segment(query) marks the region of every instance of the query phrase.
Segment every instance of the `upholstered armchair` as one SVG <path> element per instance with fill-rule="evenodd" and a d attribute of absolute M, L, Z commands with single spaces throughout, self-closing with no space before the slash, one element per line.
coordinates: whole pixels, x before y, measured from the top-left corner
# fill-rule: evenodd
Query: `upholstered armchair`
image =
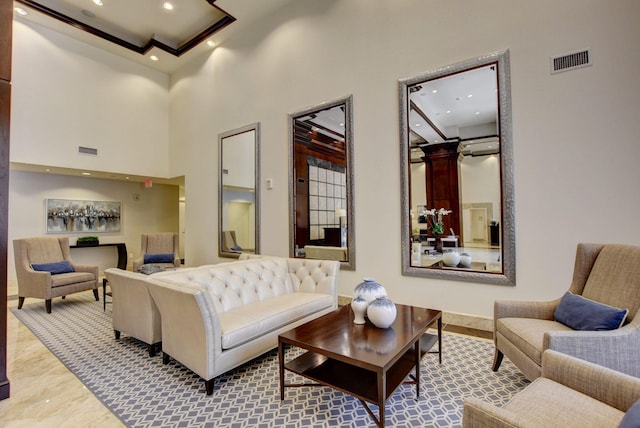
<path fill-rule="evenodd" d="M 133 261 L 133 270 L 138 271 L 141 266 L 145 264 L 152 264 L 167 268 L 180 267 L 179 248 L 179 237 L 177 233 L 165 232 L 144 234 L 141 237 L 141 256 L 137 259 Z"/>
<path fill-rule="evenodd" d="M 26 297 L 44 299 L 47 313 L 51 313 L 51 303 L 53 298 L 92 289 L 95 299 L 99 301 L 98 290 L 98 266 L 78 265 L 71 260 L 69 242 L 68 237 L 38 237 L 32 238 L 17 239 L 13 241 L 16 272 L 18 283 L 18 309 L 21 309 Z"/>
<path fill-rule="evenodd" d="M 624 417 L 626 426 L 637 426 L 637 412 L 638 404 L 634 405 L 640 398 L 640 379 L 570 356 L 548 349 L 542 356 L 542 375 L 515 396 L 504 407 L 498 407 L 474 397 L 464 399 L 463 416 L 463 427 L 469 428 L 532 427 L 618 427 Z"/>
<path fill-rule="evenodd" d="M 496 301 L 494 305 L 494 331 L 495 353 L 493 371 L 497 371 L 505 354 L 531 381 L 541 375 L 542 353 L 547 349 L 559 351 L 640 378 L 640 251 L 640 247 L 624 245 L 578 244 L 570 292 L 588 299 L 589 304 L 596 305 L 592 301 L 613 307 L 628 310 L 625 323 L 620 328 L 604 331 L 594 331 L 576 330 L 556 320 L 558 306 L 564 298 L 546 302 Z M 587 317 L 595 316 L 595 312 L 589 311 Z"/>

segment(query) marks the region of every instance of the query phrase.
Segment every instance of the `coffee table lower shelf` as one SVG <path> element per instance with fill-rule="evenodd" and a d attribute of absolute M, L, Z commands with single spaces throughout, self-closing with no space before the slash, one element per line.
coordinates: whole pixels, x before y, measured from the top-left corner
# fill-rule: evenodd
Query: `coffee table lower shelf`
<path fill-rule="evenodd" d="M 386 393 L 384 399 L 380 400 L 378 396 L 378 376 L 376 372 L 345 363 L 310 351 L 284 364 L 286 370 L 300 375 L 316 382 L 321 386 L 329 386 L 368 402 L 378 405 L 381 401 L 385 401 L 415 368 L 415 360 L 413 348 L 404 354 L 386 373 Z M 314 384 L 285 384 L 284 387 L 311 386 Z"/>

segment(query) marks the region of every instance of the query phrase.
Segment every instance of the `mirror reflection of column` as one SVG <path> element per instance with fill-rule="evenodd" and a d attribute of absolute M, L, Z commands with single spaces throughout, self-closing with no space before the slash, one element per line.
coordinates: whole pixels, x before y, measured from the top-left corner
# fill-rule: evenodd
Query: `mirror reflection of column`
<path fill-rule="evenodd" d="M 259 253 L 259 200 L 259 124 L 257 123 L 224 133 L 219 135 L 219 153 L 220 167 L 218 204 L 219 208 L 219 257 L 239 257 L 239 253 Z"/>
<path fill-rule="evenodd" d="M 335 260 L 341 261 L 344 268 L 355 269 L 355 229 L 353 224 L 352 167 L 351 108 L 351 97 L 332 102 L 326 103 L 289 115 L 291 160 L 290 171 L 290 203 L 292 215 L 291 219 L 290 252 L 293 257 Z"/>
<path fill-rule="evenodd" d="M 508 52 L 503 52 L 445 67 L 441 69 L 400 81 L 400 93 L 403 215 L 402 238 L 403 274 L 500 284 L 513 284 L 515 277 L 515 254 L 511 130 L 511 115 Z"/>

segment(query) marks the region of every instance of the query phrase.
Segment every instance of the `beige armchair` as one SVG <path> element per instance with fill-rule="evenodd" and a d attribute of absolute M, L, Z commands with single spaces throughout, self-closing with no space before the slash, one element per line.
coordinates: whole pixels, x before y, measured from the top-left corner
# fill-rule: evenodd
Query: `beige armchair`
<path fill-rule="evenodd" d="M 18 283 L 18 294 L 19 298 L 18 309 L 22 308 L 25 298 L 30 297 L 44 299 L 47 313 L 51 313 L 51 302 L 54 297 L 64 297 L 69 294 L 92 289 L 95 299 L 99 301 L 98 288 L 98 266 L 78 265 L 71 260 L 69 242 L 68 237 L 38 237 L 34 238 L 17 239 L 13 241 L 15 264 Z M 64 264 L 65 260 L 72 269 L 57 269 L 63 273 L 54 274 L 46 270 L 34 270 L 34 265 L 39 269 L 46 269 L 52 264 Z"/>
<path fill-rule="evenodd" d="M 541 375 L 542 353 L 547 349 L 556 350 L 640 378 L 640 359 L 638 352 L 640 348 L 640 247 L 624 245 L 578 244 L 572 283 L 568 291 L 594 301 L 629 311 L 625 325 L 618 329 L 606 331 L 576 331 L 554 319 L 554 313 L 561 299 L 545 302 L 496 301 L 494 305 L 494 331 L 495 353 L 493 371 L 497 371 L 505 354 L 531 381 Z"/>
<path fill-rule="evenodd" d="M 141 237 L 141 254 L 139 258 L 133 261 L 133 270 L 136 271 L 145 263 L 145 255 L 169 254 L 173 254 L 173 258 L 171 262 L 152 262 L 153 264 L 166 268 L 180 267 L 179 248 L 179 237 L 177 233 L 165 232 L 144 234 Z"/>
<path fill-rule="evenodd" d="M 463 427 L 471 428 L 484 427 L 489 428 L 512 427 L 617 427 L 625 414 L 640 397 L 640 379 L 570 356 L 555 351 L 549 350 L 544 352 L 542 359 L 542 375 L 523 390 L 517 394 L 503 407 L 498 407 L 473 397 L 464 399 L 463 418 Z"/>

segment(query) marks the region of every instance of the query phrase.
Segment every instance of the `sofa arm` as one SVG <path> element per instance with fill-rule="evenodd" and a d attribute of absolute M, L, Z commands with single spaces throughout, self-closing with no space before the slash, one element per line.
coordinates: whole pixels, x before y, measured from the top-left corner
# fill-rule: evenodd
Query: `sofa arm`
<path fill-rule="evenodd" d="M 84 272 L 93 274 L 95 278 L 96 283 L 94 288 L 98 288 L 99 272 L 99 268 L 98 266 L 88 265 L 78 265 L 72 262 L 71 261 L 72 266 L 76 272 Z"/>
<path fill-rule="evenodd" d="M 526 421 L 518 415 L 506 409 L 498 407 L 492 404 L 487 403 L 475 397 L 469 397 L 464 400 L 463 415 L 463 427 L 468 428 L 487 428 L 518 427 L 526 425 Z"/>
<path fill-rule="evenodd" d="M 290 277 L 294 285 L 294 289 L 297 291 L 328 294 L 333 296 L 336 308 L 337 306 L 337 278 L 340 267 L 340 262 L 336 261 L 320 260 L 296 258 L 288 258 L 287 263 Z"/>
<path fill-rule="evenodd" d="M 638 359 L 638 351 L 640 347 L 640 315 L 636 315 L 633 322 L 622 328 L 610 331 L 557 331 L 545 333 L 543 348 L 557 351 L 613 369 L 640 378 L 640 359 Z"/>
<path fill-rule="evenodd" d="M 551 350 L 543 352 L 542 369 L 542 376 L 568 387 L 625 412 L 640 398 L 640 378 L 633 377 L 596 364 Z"/>

